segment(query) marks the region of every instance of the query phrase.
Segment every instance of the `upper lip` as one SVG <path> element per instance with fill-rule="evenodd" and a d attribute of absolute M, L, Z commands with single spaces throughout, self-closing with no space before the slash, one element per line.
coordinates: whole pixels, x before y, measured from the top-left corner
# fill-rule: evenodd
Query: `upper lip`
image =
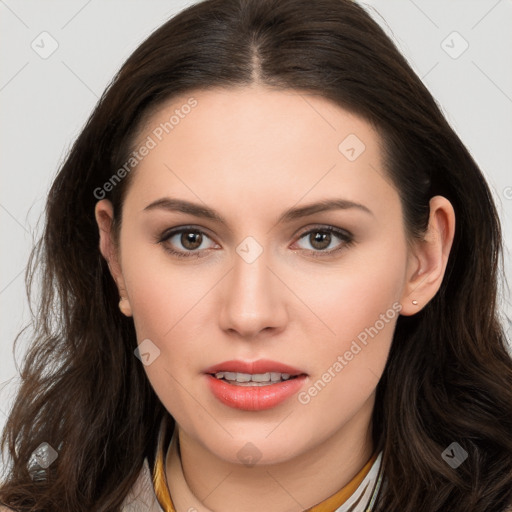
<path fill-rule="evenodd" d="M 305 372 L 291 366 L 279 362 L 263 359 L 251 362 L 247 362 L 239 360 L 231 360 L 219 363 L 205 369 L 204 373 L 209 374 L 213 374 L 224 371 L 229 372 L 253 374 L 262 374 L 270 372 L 283 373 L 295 376 L 305 374 Z"/>

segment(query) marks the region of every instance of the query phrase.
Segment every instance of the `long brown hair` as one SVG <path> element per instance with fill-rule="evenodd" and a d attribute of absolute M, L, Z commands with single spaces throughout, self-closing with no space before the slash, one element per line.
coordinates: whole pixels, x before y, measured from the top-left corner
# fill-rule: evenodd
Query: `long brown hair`
<path fill-rule="evenodd" d="M 133 321 L 118 313 L 118 291 L 98 248 L 99 237 L 94 215 L 97 191 L 128 160 L 136 131 L 147 114 L 173 96 L 205 88 L 247 85 L 257 82 L 276 88 L 300 90 L 325 97 L 374 124 L 383 138 L 386 168 L 400 195 L 408 235 L 420 238 L 427 227 L 430 197 L 443 194 L 453 205 L 457 221 L 455 237 L 441 289 L 416 316 L 399 317 L 386 369 L 378 385 L 372 426 L 374 446 L 383 452 L 382 466 L 386 483 L 377 501 L 378 510 L 389 512 L 499 512 L 512 502 L 512 362 L 496 307 L 502 245 L 499 220 L 488 185 L 473 158 L 442 115 L 434 99 L 381 28 L 358 4 L 348 0 L 207 0 L 187 8 L 155 31 L 127 60 L 99 102 L 58 173 L 47 199 L 45 232 L 32 252 L 27 278 L 28 295 L 38 270 L 42 291 L 34 322 L 35 333 L 21 373 L 22 383 L 1 440 L 10 458 L 0 490 L 0 500 L 21 511 L 117 511 L 136 479 L 165 410 L 157 398 L 134 351 L 137 345 Z M 57 450 L 58 457 L 43 474 L 32 473 L 27 466 L 33 451 L 44 441 Z M 131 180 L 127 177 L 105 195 L 114 205 L 116 227 L 120 224 L 123 200 Z M 440 455 L 454 441 L 468 453 L 468 458 L 455 470 Z"/>

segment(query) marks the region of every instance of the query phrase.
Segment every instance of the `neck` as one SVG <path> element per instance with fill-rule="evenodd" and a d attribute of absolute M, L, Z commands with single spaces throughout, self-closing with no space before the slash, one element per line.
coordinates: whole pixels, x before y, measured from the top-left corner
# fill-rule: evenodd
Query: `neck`
<path fill-rule="evenodd" d="M 228 462 L 218 457 L 176 425 L 173 442 L 166 459 L 166 472 L 172 499 L 177 512 L 211 512 L 215 511 L 232 512 L 244 511 L 253 512 L 264 510 L 270 512 L 299 512 L 318 504 L 347 485 L 369 460 L 373 452 L 370 427 L 374 400 L 373 395 L 359 412 L 340 429 L 320 443 L 284 462 L 276 464 L 248 466 Z M 180 456 L 178 452 L 175 441 L 179 441 Z"/>

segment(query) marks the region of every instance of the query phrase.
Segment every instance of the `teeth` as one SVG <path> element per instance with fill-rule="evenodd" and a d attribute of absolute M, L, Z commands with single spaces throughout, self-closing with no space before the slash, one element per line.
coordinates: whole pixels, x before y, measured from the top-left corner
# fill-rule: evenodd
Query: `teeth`
<path fill-rule="evenodd" d="M 241 373 L 237 373 L 233 375 L 237 376 L 235 378 L 230 380 L 235 380 L 238 382 L 248 382 L 252 380 L 250 374 Z"/>
<path fill-rule="evenodd" d="M 224 380 L 240 383 L 244 383 L 253 382 L 257 383 L 276 382 L 284 381 L 290 379 L 290 374 L 275 372 L 269 372 L 262 374 L 252 374 L 232 372 L 219 372 L 214 375 L 218 379 L 226 379 Z"/>
<path fill-rule="evenodd" d="M 270 373 L 267 373 L 263 374 L 253 374 L 251 380 L 255 382 L 269 382 L 270 380 Z"/>

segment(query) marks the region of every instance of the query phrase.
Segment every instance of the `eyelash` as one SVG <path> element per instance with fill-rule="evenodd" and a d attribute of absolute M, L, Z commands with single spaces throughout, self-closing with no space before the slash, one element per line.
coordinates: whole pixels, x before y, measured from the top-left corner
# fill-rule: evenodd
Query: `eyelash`
<path fill-rule="evenodd" d="M 328 233 L 333 234 L 343 241 L 340 247 L 326 251 L 327 250 L 317 250 L 315 251 L 302 249 L 308 251 L 314 257 L 319 258 L 332 255 L 350 246 L 354 243 L 353 235 L 347 231 L 331 226 L 318 226 L 304 232 L 299 236 L 298 241 L 308 235 L 315 233 Z M 183 252 L 172 249 L 164 243 L 177 234 L 186 233 L 192 233 L 201 234 L 209 238 L 205 232 L 200 229 L 192 227 L 185 226 L 180 228 L 167 231 L 162 234 L 155 237 L 156 242 L 162 245 L 165 251 L 175 256 L 182 258 L 198 258 L 203 257 L 199 251 L 194 252 L 190 251 Z"/>

